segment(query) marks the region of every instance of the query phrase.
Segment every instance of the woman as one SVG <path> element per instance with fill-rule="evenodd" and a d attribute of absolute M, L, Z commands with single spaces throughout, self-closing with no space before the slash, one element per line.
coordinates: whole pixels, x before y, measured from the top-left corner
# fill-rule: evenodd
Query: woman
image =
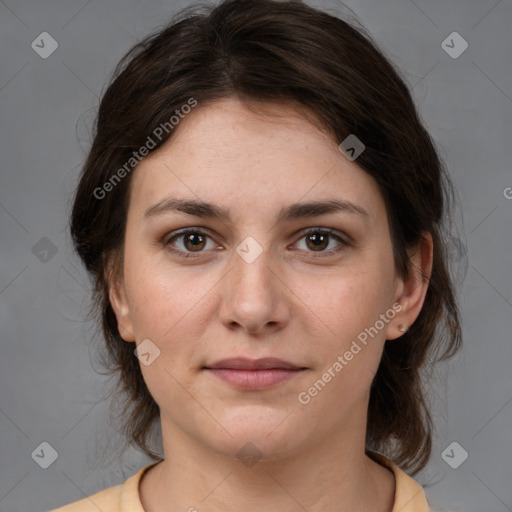
<path fill-rule="evenodd" d="M 80 179 L 72 213 L 71 230 L 76 250 L 96 282 L 95 298 L 114 372 L 118 372 L 126 400 L 122 428 L 129 441 L 157 460 L 121 484 L 64 507 L 59 512 L 97 511 L 118 512 L 264 510 L 419 512 L 429 510 L 423 489 L 412 477 L 430 459 L 432 426 L 420 373 L 426 365 L 454 354 L 460 345 L 459 315 L 447 266 L 442 226 L 451 185 L 403 80 L 367 35 L 341 20 L 299 2 L 263 0 L 228 0 L 209 10 L 187 12 L 131 50 L 122 60 L 101 102 L 94 141 Z M 154 421 L 161 427 L 163 457 L 149 447 Z"/>

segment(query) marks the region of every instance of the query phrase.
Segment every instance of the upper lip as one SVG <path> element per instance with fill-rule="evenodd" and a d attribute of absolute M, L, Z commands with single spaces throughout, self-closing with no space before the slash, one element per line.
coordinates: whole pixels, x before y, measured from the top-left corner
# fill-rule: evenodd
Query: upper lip
<path fill-rule="evenodd" d="M 233 358 L 229 359 L 224 359 L 204 367 L 208 369 L 224 369 L 247 370 L 279 369 L 298 370 L 302 368 L 291 363 L 277 358 L 263 358 L 259 359 L 237 358 Z"/>

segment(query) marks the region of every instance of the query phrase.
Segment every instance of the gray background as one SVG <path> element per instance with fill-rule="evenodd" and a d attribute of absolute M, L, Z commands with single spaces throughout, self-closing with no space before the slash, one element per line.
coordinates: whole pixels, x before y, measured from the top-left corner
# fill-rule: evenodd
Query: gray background
<path fill-rule="evenodd" d="M 0 0 L 1 52 L 0 104 L 1 112 L 1 157 L 0 222 L 1 233 L 0 304 L 1 339 L 0 376 L 0 512 L 38 512 L 59 506 L 121 482 L 151 460 L 136 450 L 129 450 L 121 459 L 105 465 L 95 456 L 107 438 L 116 443 L 115 429 L 107 423 L 106 393 L 113 382 L 93 371 L 93 325 L 84 318 L 89 286 L 87 275 L 73 253 L 66 230 L 73 188 L 90 141 L 90 132 L 97 101 L 115 64 L 128 48 L 190 1 L 54 1 Z M 438 369 L 431 379 L 437 432 L 432 459 L 427 469 L 416 477 L 424 486 L 434 510 L 502 512 L 512 509 L 512 380 L 511 376 L 512 274 L 510 270 L 512 212 L 511 133 L 512 87 L 511 2 L 506 0 L 392 0 L 353 0 L 345 2 L 404 74 L 426 124 L 455 183 L 459 196 L 459 238 L 467 243 L 467 272 L 460 271 L 459 298 L 463 314 L 465 346 L 460 356 Z M 44 30 L 50 33 L 60 46 L 48 59 L 42 59 L 30 45 Z M 456 59 L 446 53 L 440 43 L 455 30 L 468 42 L 469 48 Z M 440 455 L 455 440 L 470 454 L 461 466 L 453 470 Z M 31 455 L 42 442 L 47 442 L 59 453 L 56 462 L 43 470 Z M 335 2 L 308 2 L 340 15 L 351 13 Z M 462 450 L 456 446 L 452 459 L 461 456 Z"/>

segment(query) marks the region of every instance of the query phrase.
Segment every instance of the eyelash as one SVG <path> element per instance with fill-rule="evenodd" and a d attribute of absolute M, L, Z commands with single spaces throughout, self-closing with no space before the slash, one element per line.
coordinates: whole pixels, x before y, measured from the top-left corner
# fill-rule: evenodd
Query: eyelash
<path fill-rule="evenodd" d="M 307 251 L 311 252 L 313 257 L 322 258 L 332 256 L 338 253 L 346 247 L 350 246 L 349 242 L 338 235 L 337 235 L 335 231 L 329 228 L 310 228 L 305 231 L 303 231 L 299 239 L 300 240 L 309 235 L 314 234 L 328 235 L 328 236 L 336 239 L 341 244 L 337 248 L 326 251 L 319 251 L 319 254 L 315 254 L 315 251 Z M 199 251 L 195 254 L 191 252 L 182 251 L 171 246 L 171 242 L 175 240 L 190 234 L 199 234 L 209 238 L 213 238 L 207 233 L 199 229 L 191 229 L 189 228 L 173 234 L 171 237 L 166 237 L 162 242 L 164 247 L 181 258 L 195 258 L 202 257 L 202 253 L 206 251 Z"/>

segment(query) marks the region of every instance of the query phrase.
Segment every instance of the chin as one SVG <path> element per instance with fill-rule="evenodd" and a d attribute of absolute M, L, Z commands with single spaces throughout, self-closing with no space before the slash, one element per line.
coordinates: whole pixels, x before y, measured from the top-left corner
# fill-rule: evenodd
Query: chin
<path fill-rule="evenodd" d="M 211 446 L 213 450 L 229 458 L 237 459 L 249 467 L 253 466 L 252 462 L 259 462 L 284 460 L 300 453 L 301 450 L 295 439 L 292 444 L 289 439 L 273 439 L 271 435 L 269 438 L 266 434 L 257 438 L 250 435 L 235 435 L 229 441 L 223 440 L 221 444 L 212 443 Z"/>
<path fill-rule="evenodd" d="M 210 439 L 206 442 L 216 450 L 230 457 L 244 458 L 244 456 L 257 458 L 278 460 L 289 457 L 300 451 L 300 446 L 306 442 L 307 434 L 303 425 L 298 425 L 294 416 L 290 411 L 265 408 L 260 407 L 251 409 L 246 407 L 241 411 L 236 411 L 218 420 L 232 436 L 224 435 L 220 438 Z"/>

